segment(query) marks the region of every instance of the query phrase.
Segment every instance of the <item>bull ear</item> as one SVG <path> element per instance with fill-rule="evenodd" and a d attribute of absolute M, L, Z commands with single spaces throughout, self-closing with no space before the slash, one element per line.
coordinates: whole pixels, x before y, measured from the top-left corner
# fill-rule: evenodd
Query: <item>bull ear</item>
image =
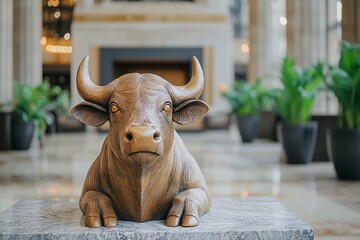
<path fill-rule="evenodd" d="M 199 120 L 205 116 L 209 109 L 209 106 L 204 102 L 200 100 L 189 100 L 182 103 L 174 109 L 173 114 L 173 121 L 179 124 L 183 125 L 191 123 L 196 121 Z"/>
<path fill-rule="evenodd" d="M 104 124 L 108 119 L 109 116 L 107 110 L 103 107 L 99 105 L 89 102 L 85 101 L 80 103 L 72 108 L 71 112 L 74 117 L 84 123 L 88 125 L 95 126 L 100 126 Z"/>

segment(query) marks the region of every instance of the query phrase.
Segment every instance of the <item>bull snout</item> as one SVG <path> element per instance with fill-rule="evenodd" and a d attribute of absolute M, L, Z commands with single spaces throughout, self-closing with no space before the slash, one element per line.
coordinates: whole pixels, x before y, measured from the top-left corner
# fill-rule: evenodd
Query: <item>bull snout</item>
<path fill-rule="evenodd" d="M 152 125 L 132 125 L 126 129 L 124 137 L 126 142 L 129 144 L 130 150 L 129 154 L 133 153 L 142 152 L 147 152 L 156 153 L 158 143 L 160 142 L 161 138 L 160 132 L 156 126 Z"/>

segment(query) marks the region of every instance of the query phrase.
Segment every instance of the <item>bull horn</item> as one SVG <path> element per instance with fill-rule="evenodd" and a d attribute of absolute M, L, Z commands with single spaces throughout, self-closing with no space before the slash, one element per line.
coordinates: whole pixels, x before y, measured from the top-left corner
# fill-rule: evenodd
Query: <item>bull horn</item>
<path fill-rule="evenodd" d="M 77 72 L 77 78 L 76 76 L 77 85 L 77 89 L 81 97 L 85 100 L 104 106 L 106 106 L 113 91 L 113 83 L 115 82 L 112 82 L 106 86 L 99 86 L 93 83 L 89 75 L 89 56 L 85 56 L 85 57 L 81 62 Z"/>
<path fill-rule="evenodd" d="M 201 94 L 203 90 L 204 84 L 204 78 L 202 69 L 200 64 L 198 60 L 194 55 L 192 58 L 192 76 L 190 80 L 186 85 L 182 86 L 172 86 L 173 94 L 173 100 L 175 104 L 179 104 L 184 101 L 186 100 L 197 99 Z"/>

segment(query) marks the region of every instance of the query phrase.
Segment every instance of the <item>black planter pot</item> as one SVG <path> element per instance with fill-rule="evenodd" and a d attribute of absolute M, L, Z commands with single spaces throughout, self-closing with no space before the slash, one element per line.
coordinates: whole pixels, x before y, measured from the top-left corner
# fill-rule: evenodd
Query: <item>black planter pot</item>
<path fill-rule="evenodd" d="M 244 143 L 252 142 L 255 137 L 257 136 L 259 123 L 260 118 L 259 115 L 252 115 L 248 116 L 237 116 L 238 127 L 239 129 L 242 140 Z"/>
<path fill-rule="evenodd" d="M 18 150 L 25 150 L 29 149 L 30 146 L 34 135 L 35 128 L 35 124 L 31 122 L 25 122 L 27 123 L 19 122 L 15 121 L 12 121 L 12 126 L 11 130 L 12 134 L 12 145 L 13 149 Z"/>
<path fill-rule="evenodd" d="M 326 133 L 328 128 L 336 128 L 337 124 L 337 116 L 335 115 L 313 115 L 311 119 L 314 121 L 318 122 L 318 132 L 317 141 L 312 162 L 326 161 L 330 161 L 330 160 L 327 153 L 326 142 Z"/>
<path fill-rule="evenodd" d="M 280 116 L 275 113 L 271 111 L 261 111 L 260 116 L 259 128 L 257 138 L 265 139 L 269 139 L 272 141 L 278 141 L 277 136 L 276 128 L 277 124 L 280 120 Z"/>
<path fill-rule="evenodd" d="M 339 179 L 350 180 L 360 180 L 360 130 L 331 129 L 327 129 L 327 147 L 329 158 L 333 161 L 336 172 Z"/>
<path fill-rule="evenodd" d="M 281 122 L 281 134 L 283 147 L 287 158 L 287 163 L 292 164 L 305 164 L 311 161 L 314 153 L 317 136 L 317 132 L 318 126 L 317 122 L 311 122 L 301 125 L 297 125 L 289 124 L 285 122 Z"/>
<path fill-rule="evenodd" d="M 12 116 L 12 112 L 0 112 L 0 150 L 11 150 L 12 146 L 11 145 L 11 126 Z"/>

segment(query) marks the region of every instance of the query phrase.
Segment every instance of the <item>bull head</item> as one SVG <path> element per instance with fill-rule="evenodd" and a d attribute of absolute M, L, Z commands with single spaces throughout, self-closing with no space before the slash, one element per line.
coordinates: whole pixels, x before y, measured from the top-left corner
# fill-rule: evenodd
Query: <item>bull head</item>
<path fill-rule="evenodd" d="M 188 124 L 200 119 L 208 112 L 208 105 L 204 102 L 197 99 L 201 94 L 204 84 L 204 79 L 202 69 L 196 57 L 192 57 L 192 76 L 190 81 L 184 86 L 173 86 L 169 82 L 154 74 L 143 74 L 133 73 L 124 75 L 116 79 L 105 86 L 99 86 L 94 84 L 90 78 L 88 68 L 89 57 L 87 56 L 82 60 L 77 73 L 77 88 L 80 95 L 86 101 L 79 104 L 72 109 L 73 116 L 86 124 L 94 126 L 100 126 L 109 120 L 109 140 L 114 154 L 121 158 L 143 154 L 150 158 L 162 155 L 168 153 L 171 147 L 174 136 L 172 121 L 181 124 Z"/>

